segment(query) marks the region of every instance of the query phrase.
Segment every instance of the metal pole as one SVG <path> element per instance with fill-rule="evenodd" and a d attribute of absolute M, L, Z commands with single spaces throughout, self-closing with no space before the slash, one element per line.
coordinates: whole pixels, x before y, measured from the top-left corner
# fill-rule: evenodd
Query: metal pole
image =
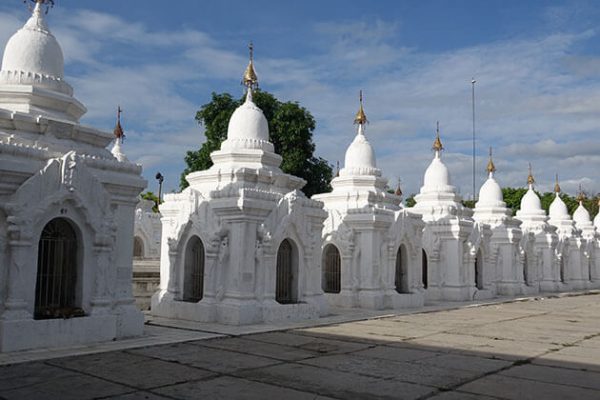
<path fill-rule="evenodd" d="M 161 200 L 162 194 L 162 185 L 164 180 L 164 176 L 159 172 L 158 171 L 155 177 L 158 181 L 159 185 L 158 198 L 158 202 L 157 206 L 161 204 L 162 202 L 162 198 Z"/>
<path fill-rule="evenodd" d="M 476 195 L 476 184 L 475 180 L 476 172 L 476 147 L 475 124 L 475 86 L 476 80 L 473 78 L 471 82 L 472 84 L 472 159 L 473 157 L 472 164 L 472 186 L 473 200 L 475 201 L 477 200 Z"/>

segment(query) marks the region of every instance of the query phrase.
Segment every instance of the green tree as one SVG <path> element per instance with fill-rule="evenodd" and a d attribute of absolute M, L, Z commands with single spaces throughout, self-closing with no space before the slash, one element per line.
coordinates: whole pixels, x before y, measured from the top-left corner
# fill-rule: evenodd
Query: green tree
<path fill-rule="evenodd" d="M 415 198 L 415 194 L 411 194 L 410 196 L 405 199 L 405 206 L 411 208 L 409 207 L 414 207 L 416 204 Z"/>
<path fill-rule="evenodd" d="M 296 102 L 281 102 L 268 92 L 258 90 L 253 93 L 253 101 L 263 112 L 268 122 L 270 135 L 270 140 L 273 144 L 277 153 L 283 157 L 281 168 L 284 172 L 304 178 L 307 182 L 303 190 L 306 196 L 331 191 L 330 182 L 332 178 L 332 170 L 327 161 L 313 155 L 315 147 L 312 137 L 315 126 L 315 121 L 310 112 Z M 219 149 L 222 142 L 226 139 L 228 123 L 234 111 L 245 100 L 245 96 L 236 101 L 229 93 L 217 94 L 212 92 L 212 101 L 202 106 L 196 115 L 196 121 L 205 128 L 206 141 L 198 151 L 188 151 L 185 157 L 187 166 L 181 176 L 180 187 L 183 189 L 188 186 L 185 176 L 191 172 L 210 168 L 212 164 L 210 153 Z"/>
<path fill-rule="evenodd" d="M 156 213 L 160 211 L 158 210 L 159 200 L 157 196 L 151 191 L 147 191 L 147 192 L 140 194 L 141 198 L 145 200 L 149 200 L 154 202 L 154 206 L 152 207 L 152 211 Z"/>

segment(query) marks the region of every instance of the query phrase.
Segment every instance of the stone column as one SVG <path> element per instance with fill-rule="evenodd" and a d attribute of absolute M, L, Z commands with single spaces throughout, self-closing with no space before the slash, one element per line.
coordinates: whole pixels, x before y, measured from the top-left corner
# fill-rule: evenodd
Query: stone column
<path fill-rule="evenodd" d="M 33 309 L 34 305 L 29 306 L 26 300 L 28 297 L 26 291 L 28 287 L 31 287 L 31 282 L 27 283 L 25 275 L 25 268 L 34 268 L 33 276 L 37 277 L 37 263 L 34 263 L 35 259 L 32 255 L 32 243 L 28 240 L 9 240 L 10 252 L 10 259 L 8 265 L 7 284 L 7 297 L 4 305 L 5 309 L 2 318 L 6 320 L 14 320 L 31 319 L 32 315 L 28 309 Z M 35 279 L 32 286 L 35 291 Z M 35 292 L 32 298 L 35 299 Z"/>

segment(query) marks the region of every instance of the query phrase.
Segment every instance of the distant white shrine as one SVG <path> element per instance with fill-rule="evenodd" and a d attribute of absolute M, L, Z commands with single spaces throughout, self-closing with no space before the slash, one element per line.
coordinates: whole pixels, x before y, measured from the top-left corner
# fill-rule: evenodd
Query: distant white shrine
<path fill-rule="evenodd" d="M 114 138 L 112 134 L 78 124 L 87 109 L 73 97 L 73 89 L 64 79 L 63 52 L 46 24 L 43 9 L 46 1 L 39 0 L 26 24 L 10 38 L 5 48 L 0 75 L 0 351 L 6 351 L 61 346 L 110 340 L 142 334 L 144 316 L 136 309 L 131 288 L 131 276 L 134 209 L 139 192 L 147 185 L 141 176 L 141 166 L 118 160 L 106 148 Z"/>
<path fill-rule="evenodd" d="M 159 291 L 152 297 L 152 315 L 198 321 L 215 321 L 228 324 L 247 324 L 272 321 L 316 318 L 327 313 L 328 305 L 321 289 L 321 232 L 326 215 L 320 202 L 308 198 L 299 190 L 306 184 L 303 179 L 283 173 L 279 167 L 282 160 L 269 140 L 268 122 L 262 112 L 253 102 L 253 91 L 257 84 L 252 55 L 243 80 L 247 88 L 246 100 L 233 114 L 229 122 L 227 137 L 220 149 L 210 154 L 214 165 L 208 170 L 191 173 L 186 178 L 190 186 L 179 194 L 167 194 L 160 209 L 162 216 L 161 282 Z"/>
<path fill-rule="evenodd" d="M 354 121 L 358 128 L 356 136 L 346 151 L 344 167 L 332 181 L 333 192 L 312 196 L 317 200 L 322 201 L 328 214 L 323 230 L 324 244 L 322 256 L 322 287 L 330 304 L 341 307 L 355 307 L 375 309 L 417 307 L 423 305 L 423 288 L 421 280 L 421 239 L 424 225 L 419 215 L 411 212 L 401 206 L 401 194 L 387 193 L 387 182 L 376 165 L 375 153 L 364 132 L 367 119 L 363 109 L 361 92 L 361 104 Z"/>

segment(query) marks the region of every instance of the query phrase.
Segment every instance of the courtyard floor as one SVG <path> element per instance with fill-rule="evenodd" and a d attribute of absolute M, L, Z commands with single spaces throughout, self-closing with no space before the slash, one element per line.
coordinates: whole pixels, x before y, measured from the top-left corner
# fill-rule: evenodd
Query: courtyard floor
<path fill-rule="evenodd" d="M 451 309 L 437 308 L 391 316 L 368 317 L 350 322 L 336 322 L 334 318 L 325 324 L 248 334 L 202 331 L 193 326 L 166 327 L 168 321 L 155 321 L 147 327 L 153 332 L 145 341 L 131 342 L 121 348 L 118 341 L 107 347 L 91 347 L 74 350 L 79 354 L 91 348 L 98 353 L 61 357 L 64 353 L 38 351 L 2 356 L 0 369 L 0 399 L 274 399 L 545 399 L 600 399 L 600 293 L 556 298 L 533 298 L 522 301 L 468 306 Z"/>

